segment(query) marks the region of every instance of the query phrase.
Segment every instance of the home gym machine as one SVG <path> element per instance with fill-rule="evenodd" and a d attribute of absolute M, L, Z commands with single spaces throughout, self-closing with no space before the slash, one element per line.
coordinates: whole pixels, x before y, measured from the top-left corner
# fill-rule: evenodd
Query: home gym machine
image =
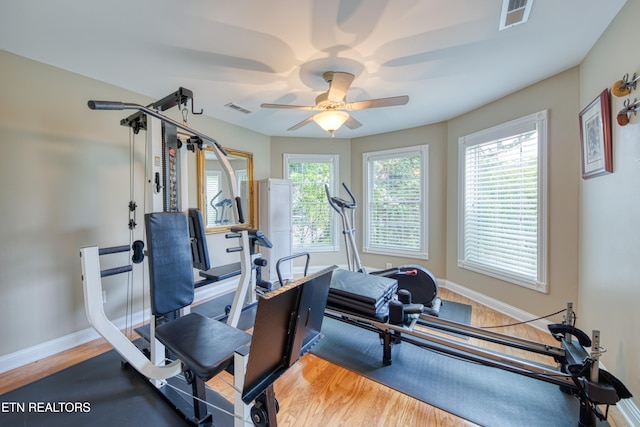
<path fill-rule="evenodd" d="M 429 270 L 417 265 L 404 265 L 393 268 L 372 272 L 371 274 L 387 277 L 397 281 L 399 290 L 407 290 L 410 294 L 404 294 L 406 298 L 410 298 L 410 302 L 423 305 L 423 312 L 433 316 L 438 316 L 442 302 L 438 295 L 438 289 L 437 280 Z M 366 270 L 362 264 L 358 251 L 355 238 L 355 211 L 357 207 L 356 198 L 345 183 L 341 183 L 351 200 L 347 200 L 330 194 L 329 185 L 325 183 L 325 190 L 329 204 L 340 216 L 344 236 L 348 270 L 367 274 Z"/>
<path fill-rule="evenodd" d="M 190 424 L 200 426 L 244 426 L 250 423 L 259 427 L 277 427 L 278 405 L 272 383 L 298 360 L 319 338 L 333 266 L 282 287 L 258 298 L 254 330 L 252 335 L 224 323 L 193 312 L 178 317 L 175 313 L 192 302 L 194 289 L 188 221 L 182 212 L 146 214 L 145 221 L 149 242 L 150 288 L 153 314 L 171 318 L 155 328 L 155 336 L 168 350 L 167 360 L 156 365 L 106 317 L 102 302 L 102 278 L 130 271 L 131 265 L 102 270 L 100 266 L 100 256 L 129 251 L 128 246 L 110 248 L 86 247 L 81 249 L 82 273 L 86 314 L 91 324 L 134 369 L 152 382 L 157 390 Z M 231 367 L 233 371 L 234 402 L 232 407 L 214 391 L 205 386 L 206 381 Z M 210 403 L 212 393 L 215 399 L 216 404 Z M 191 403 L 182 396 L 189 395 Z M 191 393 L 185 391 L 190 387 Z"/>
<path fill-rule="evenodd" d="M 600 345 L 600 331 L 593 331 L 592 338 L 574 326 L 575 318 L 572 304 L 568 303 L 563 323 L 549 325 L 549 332 L 560 344 L 555 346 L 502 334 L 433 316 L 423 314 L 420 305 L 410 304 L 410 298 L 403 301 L 396 281 L 387 277 L 363 274 L 346 270 L 335 270 L 333 276 L 325 316 L 374 332 L 380 337 L 383 345 L 382 363 L 389 366 L 392 362 L 392 345 L 404 342 L 426 349 L 476 363 L 497 368 L 557 385 L 564 391 L 577 397 L 580 403 L 579 427 L 595 427 L 597 420 L 607 419 L 608 407 L 621 399 L 633 397 L 628 389 L 613 375 L 599 367 L 599 359 L 604 350 Z M 543 365 L 438 335 L 434 332 L 451 333 L 499 344 L 548 357 L 557 367 Z M 603 413 L 597 405 L 605 405 L 607 410 Z M 584 347 L 590 347 L 590 353 Z"/>
<path fill-rule="evenodd" d="M 240 277 L 233 304 L 224 323 L 190 312 L 195 287 L 236 275 L 238 271 L 215 274 L 194 284 L 192 266 L 200 270 L 210 269 L 202 219 L 199 211 L 190 209 L 187 216 L 186 160 L 180 149 L 185 146 L 190 152 L 207 148 L 213 150 L 225 173 L 233 206 L 228 213 L 232 223 L 245 223 L 234 172 L 226 157 L 226 152 L 216 140 L 188 127 L 185 120 L 182 124 L 157 112 L 192 101 L 193 112 L 193 94 L 182 87 L 178 91 L 146 107 L 137 104 L 108 101 L 88 101 L 89 108 L 95 110 L 137 110 L 134 114 L 121 121 L 122 125 L 130 127 L 134 134 L 145 129 L 147 140 L 146 181 L 149 187 L 145 201 L 145 220 L 149 265 L 149 284 L 154 318 L 150 323 L 147 345 L 136 346 L 110 322 L 103 311 L 101 278 L 131 271 L 132 265 L 102 270 L 100 266 L 99 255 L 130 251 L 131 245 L 108 248 L 88 247 L 81 250 L 82 274 L 87 316 L 91 324 L 131 366 L 144 376 L 191 422 L 198 425 L 212 425 L 204 400 L 204 381 L 235 364 L 235 426 L 244 425 L 248 419 L 248 403 L 257 402 L 251 410 L 251 417 L 256 426 L 276 425 L 273 390 L 270 384 L 300 356 L 301 343 L 319 337 L 319 333 L 300 338 L 290 325 L 275 325 L 259 313 L 266 310 L 277 319 L 295 319 L 290 315 L 303 307 L 306 311 L 307 326 L 318 322 L 307 322 L 311 312 L 308 299 L 309 291 L 293 291 L 296 297 L 282 306 L 282 313 L 274 308 L 261 309 L 272 296 L 264 296 L 256 303 L 255 284 L 252 280 L 252 266 L 262 262 L 253 250 L 254 245 L 270 246 L 270 242 L 260 231 L 236 226 L 225 237 L 241 239 L 241 246 L 226 251 L 240 253 Z M 245 301 L 255 306 L 256 316 L 262 316 L 265 325 L 256 326 L 253 337 L 236 329 Z M 193 404 L 189 407 L 179 395 L 169 390 L 171 383 L 183 371 L 187 383 L 192 385 Z M 261 353 L 269 354 L 269 368 L 256 359 L 252 366 L 251 354 L 237 349 L 249 343 Z M 280 349 L 283 353 L 279 355 L 254 342 L 264 339 L 289 343 Z M 135 241 L 133 263 L 141 263 L 144 257 L 142 241 Z M 317 275 L 286 288 L 317 288 L 305 282 L 316 283 Z M 130 213 L 129 229 L 135 228 L 136 202 L 129 203 Z M 328 288 L 330 272 L 323 272 L 321 281 Z M 314 305 L 313 312 L 320 311 L 320 323 L 325 303 L 319 309 Z M 275 331 L 269 332 L 269 327 L 286 332 L 282 337 Z M 266 375 L 273 380 L 264 381 Z M 210 337 L 201 342 L 203 336 Z"/>
<path fill-rule="evenodd" d="M 133 110 L 137 112 L 120 121 L 121 125 L 131 128 L 135 135 L 142 130 L 146 131 L 146 181 L 149 186 L 146 192 L 145 207 L 146 212 L 168 212 L 185 211 L 189 208 L 188 200 L 186 152 L 207 149 L 212 150 L 220 163 L 228 184 L 228 196 L 234 203 L 225 215 L 232 224 L 241 224 L 245 222 L 234 170 L 228 160 L 226 151 L 216 140 L 186 125 L 187 102 L 191 101 L 191 111 L 195 114 L 193 104 L 193 94 L 190 90 L 180 87 L 177 91 L 147 106 L 122 102 L 89 100 L 88 107 L 93 110 Z M 256 298 L 256 280 L 254 274 L 260 277 L 259 270 L 266 262 L 255 249 L 256 245 L 270 247 L 271 243 L 259 230 L 251 230 L 236 225 L 225 237 L 229 239 L 240 239 L 240 246 L 227 248 L 227 252 L 240 252 L 240 262 L 210 268 L 208 256 L 201 254 L 194 262 L 194 267 L 198 269 L 203 279 L 195 284 L 199 287 L 235 276 L 240 275 L 236 295 L 226 322 L 232 326 L 237 327 L 245 303 L 255 306 Z M 159 113 L 176 106 L 186 106 L 182 111 L 184 122 L 180 123 Z M 136 202 L 130 201 L 129 207 L 135 217 Z M 202 231 L 198 237 L 192 233 L 192 239 L 204 239 L 206 235 Z M 129 226 L 131 230 L 136 226 L 135 220 L 130 219 Z M 160 346 L 158 359 L 163 357 L 164 352 Z M 268 287 L 268 283 L 261 282 L 261 285 Z M 197 228 L 191 232 L 198 232 Z"/>

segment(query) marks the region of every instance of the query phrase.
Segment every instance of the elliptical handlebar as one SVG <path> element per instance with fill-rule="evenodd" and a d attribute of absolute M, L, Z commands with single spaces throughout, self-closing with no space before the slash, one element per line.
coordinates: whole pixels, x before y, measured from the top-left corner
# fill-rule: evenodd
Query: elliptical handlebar
<path fill-rule="evenodd" d="M 334 210 L 339 213 L 341 212 L 341 209 L 357 209 L 357 203 L 353 194 L 345 183 L 343 181 L 342 185 L 347 192 L 351 199 L 351 201 L 348 201 L 339 197 L 331 196 L 328 184 L 325 184 L 325 190 L 329 203 Z"/>
<path fill-rule="evenodd" d="M 346 184 L 346 183 L 343 182 L 342 185 L 347 192 L 350 197 L 352 201 L 350 205 L 351 206 L 348 206 L 349 209 L 353 209 L 357 208 L 357 203 L 355 197 Z"/>
<path fill-rule="evenodd" d="M 343 233 L 345 241 L 345 248 L 347 256 L 349 270 L 354 271 L 365 272 L 361 262 L 356 245 L 354 234 L 355 234 L 355 229 L 352 224 L 355 222 L 355 210 L 357 206 L 355 197 L 346 184 L 343 181 L 342 185 L 351 199 L 351 201 L 346 200 L 339 197 L 332 197 L 329 190 L 329 185 L 325 183 L 325 189 L 330 206 L 338 213 L 342 221 Z M 350 215 L 345 211 L 350 210 Z"/>

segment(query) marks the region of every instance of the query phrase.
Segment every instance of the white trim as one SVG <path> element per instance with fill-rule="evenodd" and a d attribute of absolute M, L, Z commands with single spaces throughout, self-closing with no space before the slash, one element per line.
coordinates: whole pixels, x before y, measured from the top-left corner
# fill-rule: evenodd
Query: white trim
<path fill-rule="evenodd" d="M 467 288 L 449 280 L 441 279 L 437 279 L 439 286 L 450 290 L 501 313 L 511 317 L 519 321 L 528 321 L 537 317 L 540 317 L 535 315 L 478 292 Z M 528 324 L 542 331 L 548 332 L 547 326 L 553 322 L 543 319 L 538 319 Z"/>
<path fill-rule="evenodd" d="M 619 401 L 616 405 L 619 411 L 622 415 L 624 419 L 628 422 L 630 426 L 640 426 L 640 408 L 636 405 L 632 399 L 626 399 Z"/>
<path fill-rule="evenodd" d="M 15 352 L 0 356 L 0 374 L 54 355 L 72 348 L 100 338 L 100 335 L 91 327 L 26 348 Z M 214 286 L 206 286 L 195 290 L 195 303 L 220 296 L 236 289 L 238 285 L 239 278 L 234 278 Z M 126 315 L 113 321 L 118 329 L 123 330 L 130 324 L 136 325 L 141 323 L 150 318 L 150 311 L 148 308 L 145 312 L 139 311 L 133 314 L 131 319 L 127 322 Z"/>

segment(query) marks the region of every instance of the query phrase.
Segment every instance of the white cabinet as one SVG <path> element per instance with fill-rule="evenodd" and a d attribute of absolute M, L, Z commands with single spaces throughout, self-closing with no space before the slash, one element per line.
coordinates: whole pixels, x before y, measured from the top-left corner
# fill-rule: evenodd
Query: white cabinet
<path fill-rule="evenodd" d="M 262 247 L 258 248 L 264 257 L 268 261 L 268 265 L 263 269 L 263 279 L 273 282 L 277 281 L 276 263 L 280 258 L 291 255 L 292 238 L 291 229 L 291 181 L 282 179 L 267 179 L 258 181 L 259 227 L 274 245 L 271 249 Z M 280 270 L 283 280 L 292 278 L 291 260 L 281 263 Z"/>

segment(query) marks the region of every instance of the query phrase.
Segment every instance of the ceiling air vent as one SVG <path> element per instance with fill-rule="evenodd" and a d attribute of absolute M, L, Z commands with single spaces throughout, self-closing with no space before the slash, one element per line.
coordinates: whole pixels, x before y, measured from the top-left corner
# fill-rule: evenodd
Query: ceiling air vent
<path fill-rule="evenodd" d="M 499 30 L 503 30 L 522 23 L 527 22 L 533 1 L 534 0 L 503 0 L 502 11 L 500 21 Z"/>
<path fill-rule="evenodd" d="M 231 102 L 227 104 L 225 104 L 225 107 L 227 107 L 242 113 L 247 114 L 251 113 L 251 111 L 244 108 L 238 105 Z"/>

